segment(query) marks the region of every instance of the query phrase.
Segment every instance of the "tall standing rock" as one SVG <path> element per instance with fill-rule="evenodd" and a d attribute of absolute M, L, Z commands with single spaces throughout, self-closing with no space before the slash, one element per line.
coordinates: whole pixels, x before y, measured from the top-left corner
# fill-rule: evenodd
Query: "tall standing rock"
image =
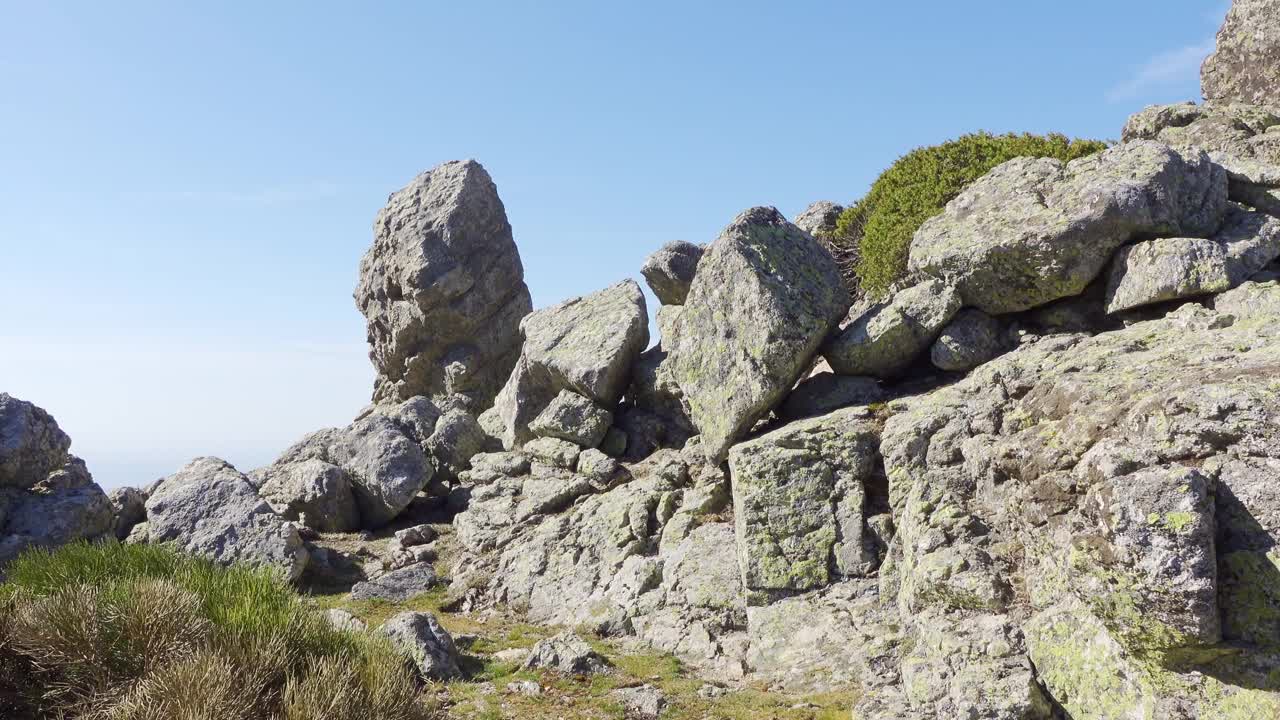
<path fill-rule="evenodd" d="M 1257 105 L 1280 104 L 1280 0 L 1234 0 L 1224 24 L 1218 33 L 1216 50 L 1202 65 L 1202 90 L 1206 99 L 1248 103 Z"/>
<path fill-rule="evenodd" d="M 691 419 L 702 435 L 706 458 L 717 464 L 725 458 L 730 446 L 786 395 L 807 368 L 815 352 L 848 308 L 849 301 L 834 260 L 811 236 L 789 222 L 773 207 L 756 207 L 741 213 L 704 252 L 669 348 L 674 375 L 689 404 Z"/>
<path fill-rule="evenodd" d="M 374 401 L 398 401 L 421 395 L 433 397 L 458 396 L 475 412 L 488 406 L 514 366 L 520 350 L 519 321 L 532 310 L 530 295 L 523 279 L 523 268 L 502 201 L 490 176 L 479 163 L 472 160 L 447 162 L 415 178 L 407 187 L 391 195 L 374 222 L 374 243 L 361 262 L 355 301 L 366 320 L 371 359 L 377 370 Z"/>

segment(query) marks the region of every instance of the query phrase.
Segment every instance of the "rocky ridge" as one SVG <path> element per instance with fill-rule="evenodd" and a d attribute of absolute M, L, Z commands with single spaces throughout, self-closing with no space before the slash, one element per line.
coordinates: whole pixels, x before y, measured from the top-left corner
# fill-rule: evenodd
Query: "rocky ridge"
<path fill-rule="evenodd" d="M 132 542 L 169 542 L 217 561 L 267 564 L 304 583 L 318 576 L 361 597 L 399 603 L 441 585 L 457 612 L 507 608 L 528 620 L 636 642 L 678 656 L 709 680 L 811 690 L 858 688 L 853 717 L 1024 720 L 1130 718 L 1253 718 L 1280 715 L 1280 490 L 1280 112 L 1267 80 L 1280 70 L 1265 22 L 1280 6 L 1273 0 L 1237 0 L 1205 72 L 1206 103 L 1151 107 L 1131 117 L 1117 146 L 1072 163 L 1016 158 L 978 180 L 914 235 L 907 278 L 887 296 L 853 302 L 823 241 L 836 206 L 818 203 L 793 223 L 769 206 L 744 210 L 706 247 L 676 242 L 656 251 L 640 271 L 659 300 L 660 344 L 651 348 L 645 295 L 631 279 L 532 313 L 510 227 L 493 183 L 477 162 L 448 163 L 419 177 L 380 212 L 357 290 L 379 376 L 374 403 L 348 426 L 312 432 L 266 467 L 244 474 L 217 458 L 201 458 L 149 488 L 102 494 L 47 412 L 0 394 L 0 562 L 26 547 L 116 536 Z M 404 612 L 382 627 L 429 679 L 461 677 L 453 640 L 430 614 Z M 524 662 L 576 674 L 608 671 L 580 636 L 548 638 Z M 404 525 L 382 558 L 343 557 L 322 539 Z M 451 522 L 447 563 L 434 530 L 416 523 L 425 515 Z M 660 698 L 634 687 L 626 705 L 662 713 Z"/>

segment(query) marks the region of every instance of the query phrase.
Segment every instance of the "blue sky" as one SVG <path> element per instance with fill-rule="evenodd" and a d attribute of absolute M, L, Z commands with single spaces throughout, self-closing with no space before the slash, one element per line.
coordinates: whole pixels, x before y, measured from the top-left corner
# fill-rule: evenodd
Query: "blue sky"
<path fill-rule="evenodd" d="M 351 300 L 358 260 L 370 242 L 372 218 L 387 196 L 419 172 L 447 159 L 474 157 L 490 169 L 508 209 L 537 307 L 634 276 L 646 254 L 671 239 L 707 242 L 742 208 L 769 203 L 792 215 L 815 199 L 854 200 L 895 156 L 978 128 L 1116 138 L 1127 115 L 1148 104 L 1198 98 L 1198 67 L 1227 8 L 1222 0 L 1078 0 L 1072 3 L 666 2 L 270 2 L 0 2 L 0 388 L 52 411 L 104 486 L 146 483 L 199 454 L 218 454 L 248 471 L 309 430 L 347 422 L 367 400 L 373 376 L 365 354 L 363 323 Z"/>

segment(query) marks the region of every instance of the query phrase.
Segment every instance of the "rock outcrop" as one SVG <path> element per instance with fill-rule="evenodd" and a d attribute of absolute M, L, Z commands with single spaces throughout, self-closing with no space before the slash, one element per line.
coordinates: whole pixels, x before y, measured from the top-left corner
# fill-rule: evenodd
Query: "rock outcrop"
<path fill-rule="evenodd" d="M 929 280 L 894 294 L 891 301 L 874 306 L 857 318 L 821 348 L 823 356 L 836 373 L 853 376 L 871 376 L 889 379 L 899 377 L 919 354 L 928 348 L 961 308 L 961 300 L 955 289 L 938 280 Z"/>
<path fill-rule="evenodd" d="M 818 348 L 847 309 L 849 300 L 834 261 L 808 234 L 791 224 L 774 208 L 753 208 L 739 215 L 708 248 L 701 260 L 669 348 L 674 376 L 689 407 L 692 422 L 700 432 L 704 451 L 712 462 L 724 460 L 730 446 L 786 395 L 808 366 Z"/>
<path fill-rule="evenodd" d="M 1205 98 L 1212 101 L 1238 102 L 1256 105 L 1274 104 L 1280 106 L 1280 30 L 1280 3 L 1275 0 L 1234 0 L 1224 23 L 1218 33 L 1215 52 L 1202 65 L 1202 87 Z"/>
<path fill-rule="evenodd" d="M 1226 291 L 1242 283 L 1280 256 L 1280 219 L 1236 207 L 1230 210 L 1220 231 L 1210 239 L 1172 238 L 1144 241 L 1121 249 L 1114 259 L 1106 290 L 1107 312 L 1116 312 L 1154 303 Z"/>
<path fill-rule="evenodd" d="M 392 194 L 374 222 L 374 243 L 360 264 L 360 278 L 355 293 L 356 305 L 366 318 L 371 358 L 378 372 L 374 401 L 402 401 L 417 396 L 462 398 L 469 409 L 478 412 L 488 407 L 510 372 L 519 354 L 519 322 L 532 308 L 512 230 L 492 179 L 478 162 L 448 162 L 422 174 L 402 190 Z"/>
<path fill-rule="evenodd" d="M 497 398 L 494 409 L 502 442 L 507 449 L 518 448 L 535 436 L 529 426 L 553 401 L 562 390 L 569 390 L 595 402 L 605 409 L 613 408 L 621 398 L 628 382 L 632 365 L 649 342 L 647 311 L 643 293 L 634 281 L 628 280 L 587 296 L 575 298 L 531 314 L 520 323 L 520 331 L 524 339 L 522 353 Z"/>
<path fill-rule="evenodd" d="M 71 441 L 48 412 L 33 404 L 0 392 L 0 578 L 5 564 L 30 547 L 52 548 L 77 540 L 106 538 L 114 533 L 115 515 L 111 502 L 92 478 L 84 462 L 68 452 Z"/>
<path fill-rule="evenodd" d="M 194 460 L 175 474 L 167 477 L 151 492 L 146 502 L 147 524 L 147 541 L 153 543 L 172 543 L 182 551 L 226 564 L 239 562 L 280 569 L 290 580 L 298 580 L 306 566 L 308 555 L 296 528 L 274 512 L 266 501 L 261 498 L 247 477 L 219 458 L 205 457 Z"/>
<path fill-rule="evenodd" d="M 954 282 L 964 304 L 994 315 L 1027 310 L 1061 298 L 1077 295 L 1103 270 L 1114 251 L 1129 241 L 1151 237 L 1207 237 L 1217 230 L 1226 209 L 1227 173 L 1202 151 L 1182 154 L 1155 142 L 1137 140 L 1064 164 L 1056 160 L 1020 158 L 1005 163 L 964 190 L 941 214 L 923 223 L 910 244 L 909 271 Z"/>

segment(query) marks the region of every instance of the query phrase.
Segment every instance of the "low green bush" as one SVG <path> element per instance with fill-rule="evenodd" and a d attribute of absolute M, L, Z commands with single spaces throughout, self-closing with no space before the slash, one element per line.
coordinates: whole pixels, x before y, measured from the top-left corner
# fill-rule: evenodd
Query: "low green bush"
<path fill-rule="evenodd" d="M 1042 136 L 1027 134 L 995 135 L 979 131 L 936 146 L 918 148 L 900 158 L 875 181 L 867 195 L 842 213 L 830 243 L 847 256 L 856 258 L 852 264 L 854 278 L 845 278 L 865 293 L 878 296 L 905 275 L 911 238 L 923 222 L 938 213 L 966 187 L 1002 163 L 1017 157 L 1048 157 L 1068 161 L 1093 154 L 1107 148 L 1106 143 L 1092 140 L 1072 140 L 1061 134 Z"/>
<path fill-rule="evenodd" d="M 22 682 L 0 683 L 0 709 L 9 709 L 5 717 L 110 720 L 297 720 L 377 717 L 392 720 L 427 720 L 435 715 L 420 701 L 413 672 L 384 639 L 335 629 L 276 572 L 245 567 L 226 568 L 155 546 L 80 543 L 54 550 L 30 550 L 7 566 L 7 580 L 0 588 L 0 672 L 26 678 Z"/>

